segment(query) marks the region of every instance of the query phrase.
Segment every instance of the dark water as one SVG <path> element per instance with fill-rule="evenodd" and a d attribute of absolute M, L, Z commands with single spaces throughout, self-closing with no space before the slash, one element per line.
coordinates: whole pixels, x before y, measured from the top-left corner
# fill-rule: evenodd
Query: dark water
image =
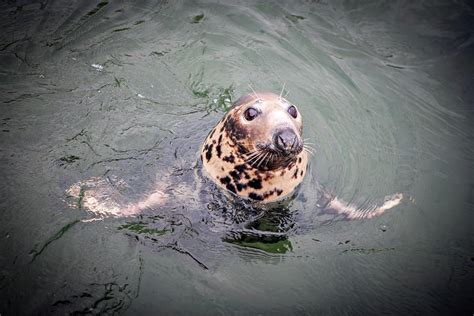
<path fill-rule="evenodd" d="M 0 315 L 21 314 L 115 313 L 124 314 L 443 314 L 474 313 L 473 176 L 474 7 L 461 1 L 385 2 L 304 1 L 288 3 L 272 2 L 92 1 L 1 2 L 0 71 L 1 114 Z M 287 98 L 299 106 L 305 122 L 304 137 L 312 139 L 316 152 L 301 190 L 284 217 L 288 222 L 283 238 L 230 240 L 226 215 L 237 212 L 236 206 L 209 192 L 204 199 L 196 198 L 195 177 L 192 169 L 199 146 L 231 100 L 250 92 L 249 84 L 257 90 L 279 92 L 285 83 Z M 125 180 L 129 185 L 119 196 L 124 201 L 133 201 L 159 183 L 169 184 L 175 198 L 155 214 L 130 219 L 112 218 L 84 223 L 89 215 L 83 210 L 70 208 L 65 201 L 65 190 L 74 183 L 93 177 Z M 401 205 L 376 218 L 350 222 L 316 212 L 316 191 L 319 185 L 362 207 L 381 202 L 385 196 L 401 191 L 407 197 Z M 259 227 L 273 225 L 268 218 Z"/>

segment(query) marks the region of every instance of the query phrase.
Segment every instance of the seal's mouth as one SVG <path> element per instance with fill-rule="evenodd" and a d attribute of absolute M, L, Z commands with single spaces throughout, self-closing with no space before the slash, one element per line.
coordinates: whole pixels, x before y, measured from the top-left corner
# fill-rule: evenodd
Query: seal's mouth
<path fill-rule="evenodd" d="M 246 153 L 246 162 L 250 164 L 253 168 L 268 170 L 273 170 L 288 166 L 291 162 L 296 160 L 298 155 L 304 150 L 304 146 L 300 136 L 290 129 L 284 129 L 275 132 L 271 141 L 262 144 L 258 144 L 256 149 Z"/>

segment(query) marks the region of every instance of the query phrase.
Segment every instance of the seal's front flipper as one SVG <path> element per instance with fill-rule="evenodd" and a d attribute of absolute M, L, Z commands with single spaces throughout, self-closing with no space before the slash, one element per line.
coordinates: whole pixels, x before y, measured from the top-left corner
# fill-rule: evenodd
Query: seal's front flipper
<path fill-rule="evenodd" d="M 94 217 L 83 221 L 96 220 L 111 217 L 129 217 L 137 215 L 143 211 L 160 205 L 164 202 L 166 195 L 158 190 L 151 193 L 137 203 L 127 203 L 126 194 L 122 194 L 127 190 L 128 186 L 123 180 L 113 176 L 111 177 L 94 177 L 87 180 L 80 181 L 74 184 L 66 190 L 66 196 L 68 205 L 72 208 L 81 209 L 89 213 Z"/>
<path fill-rule="evenodd" d="M 144 199 L 143 199 L 136 203 L 130 204 L 125 208 L 124 208 L 123 212 L 125 216 L 132 216 L 140 213 L 148 209 L 152 209 L 157 207 L 161 205 L 166 201 L 167 195 L 161 191 L 157 190 L 146 196 Z"/>
<path fill-rule="evenodd" d="M 330 197 L 330 195 L 326 193 L 324 198 L 325 200 L 324 210 L 337 213 L 344 216 L 348 219 L 367 219 L 372 218 L 378 216 L 382 214 L 386 211 L 400 204 L 403 198 L 403 194 L 399 193 L 395 194 L 391 196 L 387 196 L 383 204 L 379 206 L 375 206 L 364 208 L 359 208 L 353 205 L 338 199 L 337 197 Z"/>

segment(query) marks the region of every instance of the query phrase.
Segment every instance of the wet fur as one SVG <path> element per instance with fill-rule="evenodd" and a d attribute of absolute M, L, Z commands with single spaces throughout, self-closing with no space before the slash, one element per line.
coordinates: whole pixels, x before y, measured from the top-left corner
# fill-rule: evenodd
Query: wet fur
<path fill-rule="evenodd" d="M 258 125 L 244 124 L 241 114 L 245 107 L 254 102 L 259 98 L 263 99 L 266 104 L 260 103 L 264 110 L 273 111 L 278 111 L 278 107 L 271 108 L 280 100 L 287 101 L 274 94 L 268 93 L 260 93 L 256 95 L 248 95 L 238 99 L 231 109 L 209 133 L 201 148 L 200 156 L 206 173 L 218 186 L 239 196 L 256 202 L 267 203 L 277 201 L 289 196 L 302 181 L 306 173 L 308 160 L 307 153 L 303 150 L 297 155 L 289 158 L 272 156 L 275 163 L 269 163 L 269 153 L 259 158 L 252 159 L 252 155 L 261 145 L 257 142 L 270 138 L 268 137 L 282 126 L 294 128 L 297 135 L 301 138 L 302 126 L 301 118 L 295 123 L 283 120 L 276 125 L 271 119 L 263 118 Z M 293 120 L 288 114 L 288 121 Z"/>

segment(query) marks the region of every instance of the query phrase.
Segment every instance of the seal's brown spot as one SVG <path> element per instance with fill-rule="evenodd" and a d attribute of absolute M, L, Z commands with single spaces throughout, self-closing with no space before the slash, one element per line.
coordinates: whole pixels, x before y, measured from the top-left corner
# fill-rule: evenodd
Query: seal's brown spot
<path fill-rule="evenodd" d="M 249 193 L 248 197 L 253 200 L 260 201 L 264 200 L 263 199 L 263 197 L 262 196 L 255 193 L 256 192 L 252 192 L 250 193 Z"/>
<path fill-rule="evenodd" d="M 231 180 L 228 176 L 225 177 L 220 179 L 220 181 L 221 183 L 226 185 L 229 184 L 230 184 Z"/>
<path fill-rule="evenodd" d="M 261 189 L 262 187 L 262 181 L 259 179 L 253 179 L 251 180 L 246 184 L 252 188 L 257 189 Z"/>
<path fill-rule="evenodd" d="M 266 199 L 267 199 L 275 193 L 275 191 L 273 190 L 266 192 L 263 194 L 263 198 Z"/>
<path fill-rule="evenodd" d="M 246 188 L 247 188 L 247 185 L 241 183 L 237 183 L 236 186 L 238 191 L 240 192 Z"/>
<path fill-rule="evenodd" d="M 241 173 L 245 171 L 247 169 L 247 165 L 243 164 L 239 165 L 237 165 L 233 168 L 236 170 Z"/>
<path fill-rule="evenodd" d="M 297 167 L 293 175 L 293 179 L 294 177 L 296 179 L 298 176 L 298 171 L 299 171 Z"/>
<path fill-rule="evenodd" d="M 245 147 L 241 146 L 238 146 L 238 150 L 239 154 L 243 155 L 247 153 L 247 149 L 246 151 Z"/>
<path fill-rule="evenodd" d="M 214 127 L 209 135 L 209 138 L 212 138 L 214 134 L 215 130 L 215 129 Z"/>
<path fill-rule="evenodd" d="M 240 179 L 241 178 L 239 173 L 234 170 L 232 170 L 229 174 L 234 180 L 239 181 Z"/>
<path fill-rule="evenodd" d="M 229 183 L 229 184 L 226 185 L 226 187 L 227 189 L 235 194 L 236 194 L 236 190 L 234 185 Z"/>
<path fill-rule="evenodd" d="M 235 160 L 233 155 L 231 155 L 223 157 L 223 161 L 231 163 L 234 163 Z"/>
<path fill-rule="evenodd" d="M 233 117 L 228 117 L 224 125 L 226 130 L 228 131 L 232 131 L 232 132 L 230 136 L 232 139 L 237 141 L 241 140 L 245 138 L 249 135 L 247 128 L 241 124 L 238 120 Z"/>
<path fill-rule="evenodd" d="M 212 152 L 213 144 L 210 144 L 208 147 L 206 154 L 206 158 L 208 162 L 209 162 L 209 161 L 212 157 Z"/>

